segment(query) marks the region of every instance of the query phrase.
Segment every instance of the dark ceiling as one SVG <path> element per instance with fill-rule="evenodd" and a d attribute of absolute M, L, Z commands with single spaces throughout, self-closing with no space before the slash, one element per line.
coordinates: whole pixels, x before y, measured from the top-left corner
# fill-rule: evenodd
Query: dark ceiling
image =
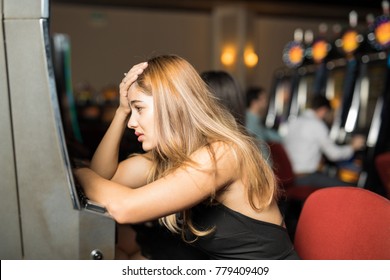
<path fill-rule="evenodd" d="M 290 0 L 292 1 L 284 0 L 51 0 L 55 3 L 84 5 L 105 6 L 120 8 L 139 8 L 146 9 L 175 10 L 209 12 L 217 5 L 226 4 L 242 4 L 260 15 L 295 17 L 325 19 L 345 19 L 351 10 L 355 10 L 359 16 L 359 20 L 364 20 L 365 16 L 370 13 L 377 15 L 382 14 L 382 10 L 381 6 L 382 0 Z"/>

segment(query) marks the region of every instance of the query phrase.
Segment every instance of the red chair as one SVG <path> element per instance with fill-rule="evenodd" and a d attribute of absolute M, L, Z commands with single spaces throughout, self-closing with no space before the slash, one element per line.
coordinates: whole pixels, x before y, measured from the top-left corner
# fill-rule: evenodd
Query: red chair
<path fill-rule="evenodd" d="M 286 197 L 289 200 L 304 201 L 310 194 L 318 189 L 318 188 L 311 186 L 299 186 L 294 183 L 295 179 L 295 175 L 289 158 L 287 153 L 285 149 L 281 143 L 273 142 L 268 143 L 270 150 L 271 158 L 272 156 L 273 169 L 276 176 L 279 181 L 280 186 L 284 189 Z"/>
<path fill-rule="evenodd" d="M 297 226 L 294 243 L 297 252 L 302 259 L 321 260 L 380 260 L 378 259 L 390 260 L 390 200 L 382 196 L 368 190 L 355 187 L 333 187 L 319 190 L 308 197 L 303 207 Z"/>
<path fill-rule="evenodd" d="M 390 151 L 378 155 L 376 156 L 375 161 L 376 168 L 378 172 L 380 178 L 384 186 L 387 193 L 387 196 L 390 200 Z"/>

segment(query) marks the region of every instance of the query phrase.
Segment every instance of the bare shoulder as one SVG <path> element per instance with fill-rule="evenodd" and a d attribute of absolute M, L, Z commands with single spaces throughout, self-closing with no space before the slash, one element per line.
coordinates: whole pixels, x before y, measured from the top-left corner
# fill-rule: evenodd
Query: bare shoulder
<path fill-rule="evenodd" d="M 216 175 L 224 182 L 229 181 L 235 180 L 238 173 L 239 163 L 238 165 L 239 160 L 234 145 L 222 141 L 212 142 L 209 147 L 204 147 L 198 150 L 192 154 L 191 159 L 201 166 L 205 170 L 215 170 Z"/>
<path fill-rule="evenodd" d="M 191 158 L 196 161 L 202 163 L 208 162 L 209 160 L 214 158 L 215 160 L 220 161 L 234 161 L 238 160 L 236 151 L 232 144 L 229 144 L 225 142 L 219 141 L 210 144 L 210 146 L 201 148 L 192 154 Z"/>
<path fill-rule="evenodd" d="M 116 182 L 127 186 L 133 188 L 137 188 L 146 185 L 149 172 L 152 166 L 152 162 L 149 154 L 138 154 L 128 158 L 120 163 L 116 172 L 112 180 Z"/>

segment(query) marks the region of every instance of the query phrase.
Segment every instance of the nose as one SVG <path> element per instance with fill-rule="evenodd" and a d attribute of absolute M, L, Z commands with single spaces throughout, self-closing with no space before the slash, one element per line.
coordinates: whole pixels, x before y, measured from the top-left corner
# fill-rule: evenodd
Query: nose
<path fill-rule="evenodd" d="M 134 114 L 130 114 L 130 116 L 127 124 L 128 128 L 133 129 L 135 129 L 136 128 L 138 124 L 135 118 Z"/>

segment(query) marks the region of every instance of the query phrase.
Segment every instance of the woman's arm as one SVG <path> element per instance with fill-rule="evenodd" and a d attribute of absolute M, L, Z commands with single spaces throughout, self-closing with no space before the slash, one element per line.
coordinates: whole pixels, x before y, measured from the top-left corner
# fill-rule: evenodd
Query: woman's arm
<path fill-rule="evenodd" d="M 104 178 L 111 179 L 115 172 L 118 166 L 119 151 L 120 145 L 121 140 L 126 127 L 126 123 L 128 118 L 128 114 L 119 108 L 118 108 L 115 114 L 114 118 L 96 150 L 92 158 L 90 166 L 91 169 Z"/>
<path fill-rule="evenodd" d="M 329 131 L 326 127 L 324 123 L 321 123 L 321 126 L 317 126 L 319 127 L 314 131 L 313 135 L 315 135 L 320 146 L 322 153 L 331 161 L 336 161 L 350 159 L 353 155 L 354 151 L 352 147 L 349 145 L 339 145 L 334 142 L 330 137 L 329 135 Z"/>
<path fill-rule="evenodd" d="M 128 91 L 132 83 L 134 83 L 138 77 L 148 65 L 145 63 L 141 63 L 132 67 L 130 71 L 126 74 L 119 87 L 120 104 L 110 125 L 93 156 L 90 167 L 91 169 L 104 178 L 111 179 L 114 175 L 118 167 L 118 160 L 120 144 L 123 135 L 126 128 L 126 126 L 131 110 L 127 100 Z"/>
<path fill-rule="evenodd" d="M 148 158 L 148 154 L 144 154 L 142 155 L 136 155 L 129 158 L 119 163 L 118 167 L 115 173 L 111 179 L 112 181 L 131 188 L 136 188 L 141 187 L 147 184 L 147 180 L 150 170 L 152 167 L 152 161 Z"/>
<path fill-rule="evenodd" d="M 215 153 L 216 163 L 214 164 L 208 149 L 203 148 L 195 153 L 191 158 L 200 166 L 183 166 L 168 175 L 141 188 L 133 189 L 127 187 L 119 183 L 107 180 L 98 175 L 90 169 L 84 168 L 75 171 L 75 174 L 83 187 L 88 197 L 104 205 L 117 222 L 122 223 L 135 223 L 147 221 L 168 215 L 191 207 L 202 201 L 223 187 L 236 180 L 235 175 L 238 166 L 232 151 L 226 144 L 218 145 L 215 149 Z"/>

